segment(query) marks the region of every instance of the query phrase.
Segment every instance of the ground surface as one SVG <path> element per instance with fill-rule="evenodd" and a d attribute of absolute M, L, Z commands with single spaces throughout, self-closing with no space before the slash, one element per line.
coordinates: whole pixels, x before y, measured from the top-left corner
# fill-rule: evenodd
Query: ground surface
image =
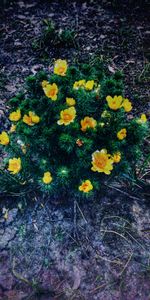
<path fill-rule="evenodd" d="M 96 203 L 77 204 L 76 207 L 65 208 L 58 205 L 50 205 L 49 201 L 39 199 L 33 195 L 27 204 L 20 198 L 9 206 L 9 199 L 1 199 L 0 222 L 0 300 L 38 299 L 45 300 L 59 299 L 92 300 L 146 300 L 150 299 L 150 221 L 149 202 L 145 200 L 143 192 L 136 197 L 131 197 L 111 189 L 107 196 L 100 197 Z M 3 123 L 7 112 L 3 105 L 7 105 L 7 100 L 22 88 L 26 76 L 36 72 L 42 68 L 47 68 L 52 60 L 56 58 L 64 58 L 71 62 L 88 59 L 94 55 L 99 56 L 106 62 L 110 74 L 119 69 L 124 70 L 126 81 L 126 95 L 131 98 L 135 106 L 135 113 L 139 111 L 148 111 L 149 94 L 148 90 L 149 52 L 148 36 L 150 32 L 148 25 L 148 9 L 142 6 L 139 10 L 138 6 L 131 9 L 127 6 L 120 5 L 119 9 L 111 6 L 108 0 L 101 4 L 82 2 L 72 2 L 66 1 L 65 5 L 60 1 L 36 1 L 20 1 L 1 10 L 0 29 L 0 63 L 1 111 L 0 116 Z M 51 19 L 56 23 L 57 31 L 67 28 L 75 30 L 76 40 L 71 47 L 66 44 L 56 47 L 52 42 L 48 43 L 43 48 L 43 42 L 37 44 L 40 40 L 44 29 L 43 20 Z"/>

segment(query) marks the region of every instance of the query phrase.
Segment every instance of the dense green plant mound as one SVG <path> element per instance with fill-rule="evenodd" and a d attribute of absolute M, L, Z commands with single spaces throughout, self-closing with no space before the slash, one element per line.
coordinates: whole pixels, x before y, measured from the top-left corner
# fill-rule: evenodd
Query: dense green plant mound
<path fill-rule="evenodd" d="M 135 173 L 136 162 L 142 157 L 141 149 L 142 141 L 147 131 L 147 126 L 146 117 L 143 113 L 140 118 L 134 118 L 131 114 L 132 104 L 124 95 L 123 88 L 122 75 L 119 71 L 111 77 L 106 76 L 100 63 L 93 66 L 85 64 L 78 67 L 74 66 L 68 66 L 67 62 L 63 60 L 56 60 L 52 73 L 42 72 L 27 78 L 27 88 L 25 92 L 11 99 L 9 103 L 11 108 L 9 118 L 12 124 L 9 132 L 1 131 L 0 138 L 1 147 L 5 153 L 2 165 L 2 171 L 1 182 L 2 190 L 16 193 L 21 191 L 26 192 L 39 189 L 45 192 L 51 193 L 54 197 L 59 195 L 92 196 L 101 190 L 105 182 L 121 177 L 125 174 L 133 178 Z"/>

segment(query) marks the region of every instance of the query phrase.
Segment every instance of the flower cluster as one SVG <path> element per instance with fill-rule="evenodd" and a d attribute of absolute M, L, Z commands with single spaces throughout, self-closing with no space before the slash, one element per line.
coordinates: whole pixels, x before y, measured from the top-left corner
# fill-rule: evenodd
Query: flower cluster
<path fill-rule="evenodd" d="M 147 127 L 147 118 L 145 114 L 141 114 L 140 118 L 134 118 L 130 121 L 127 117 L 127 113 L 131 112 L 133 106 L 130 100 L 123 96 L 123 91 L 119 96 L 117 90 L 111 94 L 108 90 L 106 95 L 106 77 L 101 81 L 95 71 L 87 76 L 85 72 L 78 69 L 69 68 L 66 60 L 59 59 L 55 61 L 53 73 L 50 77 L 46 74 L 39 79 L 39 84 L 37 90 L 37 78 L 35 78 L 35 88 L 27 92 L 30 98 L 20 99 L 15 99 L 15 104 L 9 115 L 11 126 L 9 132 L 3 131 L 0 134 L 0 143 L 10 154 L 5 169 L 13 175 L 20 176 L 27 182 L 26 169 L 29 173 L 28 177 L 39 183 L 42 189 L 60 191 L 64 189 L 68 190 L 73 189 L 77 192 L 84 194 L 90 194 L 99 189 L 102 181 L 107 179 L 108 175 L 123 173 L 125 168 L 129 165 L 129 170 L 131 157 L 133 161 L 138 150 L 138 143 L 142 139 Z M 38 89 L 40 92 L 40 96 L 36 94 Z M 114 86 L 117 85 L 114 78 Z M 31 88 L 34 81 L 32 77 L 32 81 Z"/>
<path fill-rule="evenodd" d="M 73 84 L 73 88 L 76 89 L 83 88 L 90 91 L 93 89 L 95 82 L 94 84 L 94 80 L 88 80 L 87 82 L 83 79 L 78 81 L 77 81 Z"/>
<path fill-rule="evenodd" d="M 110 97 L 112 96 L 107 96 L 106 98 L 109 108 L 113 110 L 117 110 L 123 107 L 125 111 L 126 112 L 130 112 L 132 109 L 132 103 L 126 98 L 125 100 L 122 96 L 118 96 Z"/>

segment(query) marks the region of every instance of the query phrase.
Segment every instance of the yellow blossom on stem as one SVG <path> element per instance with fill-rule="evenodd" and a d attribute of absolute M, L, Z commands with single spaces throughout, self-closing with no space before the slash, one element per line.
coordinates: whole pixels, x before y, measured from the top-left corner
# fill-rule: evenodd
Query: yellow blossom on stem
<path fill-rule="evenodd" d="M 66 98 L 66 103 L 70 106 L 72 106 L 76 104 L 76 102 L 74 98 Z"/>
<path fill-rule="evenodd" d="M 88 90 L 92 90 L 94 86 L 94 80 L 88 80 L 85 85 L 85 89 Z"/>
<path fill-rule="evenodd" d="M 51 183 L 52 179 L 51 173 L 48 171 L 49 172 L 45 172 L 43 178 L 42 179 L 45 184 L 47 184 Z"/>
<path fill-rule="evenodd" d="M 82 87 L 85 87 L 86 82 L 83 78 L 83 80 L 76 81 L 73 86 L 74 89 L 78 89 Z"/>
<path fill-rule="evenodd" d="M 3 145 L 8 145 L 10 140 L 9 141 L 9 137 L 7 133 L 8 132 L 2 131 L 2 133 L 0 135 L 0 144 Z"/>
<path fill-rule="evenodd" d="M 91 128 L 94 129 L 96 127 L 97 123 L 97 122 L 94 118 L 90 117 L 86 116 L 88 117 L 86 117 L 82 120 L 81 121 L 81 129 L 82 131 L 86 131 L 87 128 Z"/>
<path fill-rule="evenodd" d="M 132 104 L 127 98 L 123 100 L 122 106 L 126 112 L 130 112 L 132 109 Z"/>
<path fill-rule="evenodd" d="M 67 71 L 68 66 L 66 60 L 63 60 L 59 59 L 55 61 L 54 68 L 54 74 L 60 75 L 61 76 L 65 76 Z"/>
<path fill-rule="evenodd" d="M 9 159 L 9 164 L 8 169 L 12 174 L 16 174 L 19 173 L 20 169 L 21 171 L 21 159 L 19 158 L 12 158 L 14 159 Z"/>
<path fill-rule="evenodd" d="M 120 130 L 117 134 L 117 136 L 119 140 L 124 140 L 122 139 L 126 138 L 127 134 L 127 130 L 124 128 Z"/>
<path fill-rule="evenodd" d="M 54 83 L 52 84 L 48 84 L 44 87 L 43 88 L 45 95 L 52 100 L 55 101 L 57 100 L 58 88 L 56 84 Z"/>
<path fill-rule="evenodd" d="M 93 165 L 91 169 L 92 171 L 97 172 L 95 171 L 102 173 L 102 172 L 108 175 L 110 174 L 112 169 L 113 169 L 113 162 L 114 162 L 110 154 L 108 154 L 106 149 L 102 149 L 101 151 L 95 151 L 92 155 L 92 165 Z"/>
<path fill-rule="evenodd" d="M 141 116 L 137 121 L 137 123 L 142 124 L 146 123 L 147 122 L 147 118 L 145 114 L 141 114 Z"/>
<path fill-rule="evenodd" d="M 110 97 L 112 96 L 108 96 L 107 95 L 106 100 L 110 109 L 115 110 L 119 110 L 117 109 L 121 108 L 123 100 L 123 97 L 122 96 L 118 96 Z"/>
<path fill-rule="evenodd" d="M 11 113 L 10 112 L 9 119 L 11 121 L 17 121 L 21 119 L 21 113 L 20 109 L 19 109 L 15 111 Z"/>
<path fill-rule="evenodd" d="M 60 120 L 57 121 L 57 124 L 60 125 L 68 125 L 72 122 L 73 122 L 76 116 L 76 111 L 74 107 L 70 107 L 70 108 L 63 110 L 60 112 Z"/>
<path fill-rule="evenodd" d="M 29 111 L 29 115 L 24 115 L 23 120 L 23 122 L 30 126 L 32 126 L 40 122 L 40 120 L 39 116 L 38 116 L 33 112 Z"/>
<path fill-rule="evenodd" d="M 119 152 L 117 152 L 113 154 L 112 158 L 114 162 L 115 163 L 119 163 L 121 159 L 121 153 Z"/>
<path fill-rule="evenodd" d="M 87 193 L 93 189 L 93 186 L 90 180 L 86 180 L 79 186 L 79 190 L 85 193 Z"/>

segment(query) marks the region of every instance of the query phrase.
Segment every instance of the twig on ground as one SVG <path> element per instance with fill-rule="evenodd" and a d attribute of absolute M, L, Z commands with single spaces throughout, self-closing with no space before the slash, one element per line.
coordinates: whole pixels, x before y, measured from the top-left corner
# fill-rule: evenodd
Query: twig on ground
<path fill-rule="evenodd" d="M 105 186 L 115 190 L 125 195 L 134 200 L 138 200 L 141 201 L 145 199 L 141 199 L 137 197 L 131 195 L 126 192 L 123 191 L 118 188 L 115 187 L 110 185 L 104 184 Z"/>
<path fill-rule="evenodd" d="M 119 274 L 120 277 L 124 272 L 128 265 L 131 260 L 132 256 L 133 256 L 134 252 L 132 252 L 129 257 L 122 270 Z"/>
<path fill-rule="evenodd" d="M 32 282 L 31 282 L 27 279 L 25 278 L 21 275 L 16 272 L 15 267 L 15 257 L 13 258 L 12 267 L 12 272 L 15 277 L 25 283 L 32 287 L 33 286 Z"/>
<path fill-rule="evenodd" d="M 76 204 L 80 213 L 81 213 L 82 218 L 84 219 L 85 223 L 88 223 L 82 211 L 79 206 L 78 202 L 76 200 Z"/>
<path fill-rule="evenodd" d="M 118 232 L 113 230 L 109 230 L 105 229 L 105 230 L 102 229 L 99 231 L 104 232 L 104 236 L 106 233 L 112 233 L 118 235 L 122 238 L 127 242 L 129 243 L 129 240 L 123 235 Z"/>
<path fill-rule="evenodd" d="M 74 239 L 76 237 L 77 227 L 77 203 L 75 199 L 74 202 L 74 216 L 73 220 L 74 224 Z"/>

